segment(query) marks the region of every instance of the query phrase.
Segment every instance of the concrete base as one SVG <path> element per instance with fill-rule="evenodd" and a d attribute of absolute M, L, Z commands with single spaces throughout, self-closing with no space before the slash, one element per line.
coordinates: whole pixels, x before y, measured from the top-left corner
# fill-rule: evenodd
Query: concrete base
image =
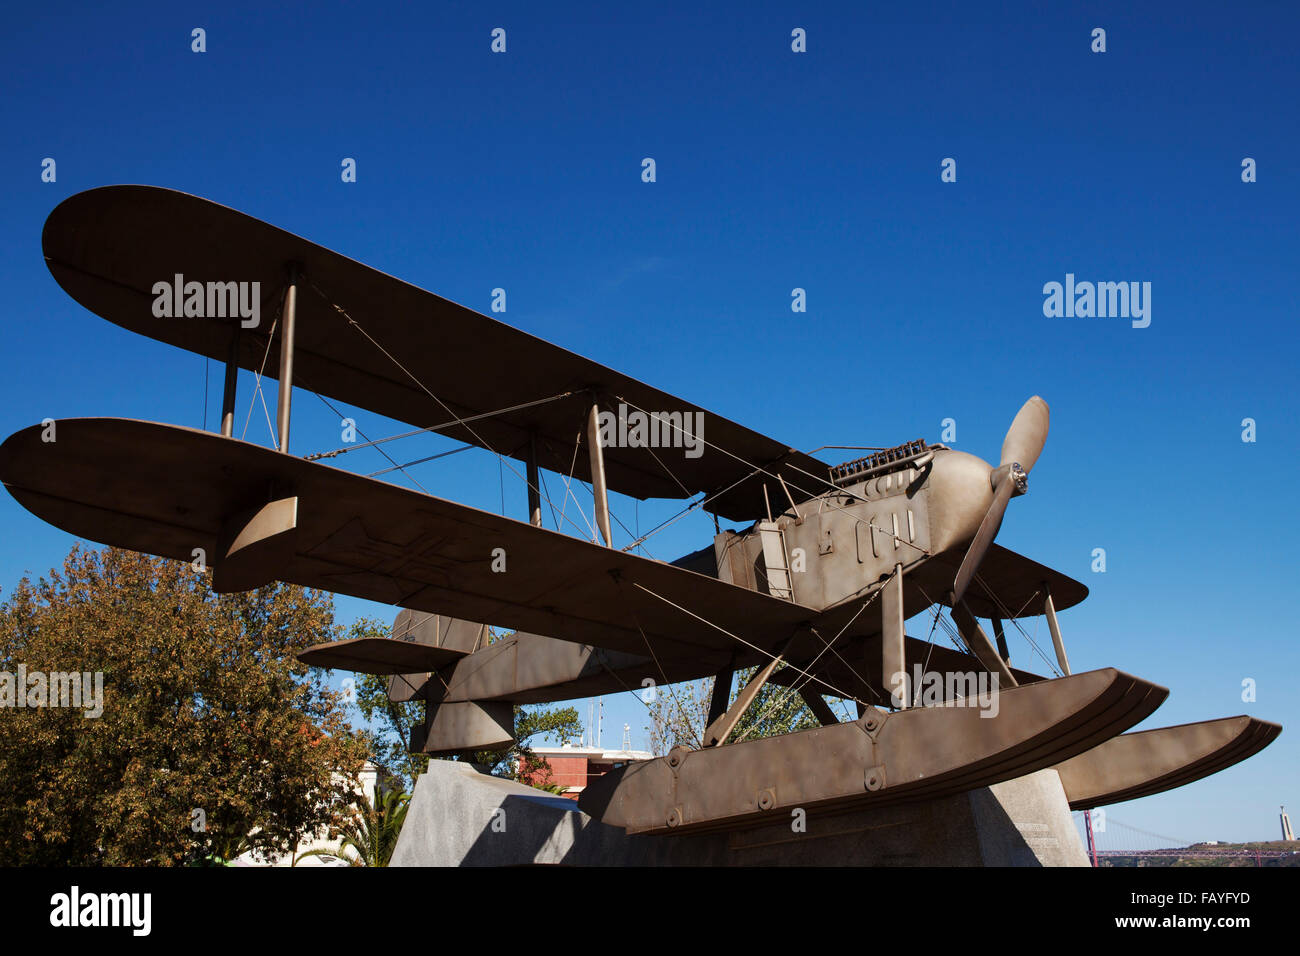
<path fill-rule="evenodd" d="M 960 795 L 910 805 L 826 814 L 808 813 L 804 832 L 795 832 L 793 818 L 745 830 L 692 836 L 628 836 L 623 830 L 595 822 L 577 809 L 575 802 L 480 772 L 465 763 L 434 760 L 418 781 L 392 862 L 392 866 L 444 866 L 545 864 L 635 866 L 823 865 L 828 866 L 1086 866 L 1088 861 L 1055 770 L 1048 770 Z"/>

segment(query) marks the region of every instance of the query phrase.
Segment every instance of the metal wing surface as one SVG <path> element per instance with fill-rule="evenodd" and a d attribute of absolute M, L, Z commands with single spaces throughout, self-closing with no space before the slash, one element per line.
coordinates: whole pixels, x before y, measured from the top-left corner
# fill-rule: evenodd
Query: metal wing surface
<path fill-rule="evenodd" d="M 238 365 L 256 371 L 263 365 L 289 262 L 303 270 L 303 286 L 297 298 L 295 384 L 418 427 L 429 427 L 449 437 L 523 460 L 532 437 L 540 467 L 590 481 L 588 456 L 573 453 L 594 396 L 603 410 L 615 411 L 620 400 L 647 413 L 703 414 L 703 453 L 684 447 L 607 447 L 604 454 L 609 489 L 638 498 L 688 498 L 701 493 L 716 495 L 707 509 L 731 520 L 751 520 L 765 513 L 763 487 L 754 465 L 783 477 L 796 500 L 805 500 L 830 488 L 828 465 L 686 401 L 233 209 L 184 193 L 156 187 L 120 185 L 89 190 L 66 199 L 47 217 L 42 242 L 48 268 L 62 287 L 84 307 L 129 330 L 224 362 L 229 355 L 236 318 L 154 316 L 156 282 L 260 282 L 260 324 L 239 335 Z M 770 478 L 772 505 L 784 509 L 784 491 Z M 273 357 L 265 373 L 278 374 Z"/>
<path fill-rule="evenodd" d="M 636 654 L 698 659 L 724 666 L 738 645 L 722 628 L 765 650 L 778 647 L 815 614 L 812 610 L 681 568 L 240 441 L 195 429 L 111 417 L 56 421 L 56 441 L 44 443 L 40 424 L 17 432 L 0 445 L 0 479 L 23 506 L 52 525 L 97 542 L 186 561 L 201 547 L 217 570 L 232 521 L 274 498 L 297 497 L 297 527 L 276 578 L 300 585 Z M 496 548 L 504 549 L 505 571 L 493 570 Z"/>

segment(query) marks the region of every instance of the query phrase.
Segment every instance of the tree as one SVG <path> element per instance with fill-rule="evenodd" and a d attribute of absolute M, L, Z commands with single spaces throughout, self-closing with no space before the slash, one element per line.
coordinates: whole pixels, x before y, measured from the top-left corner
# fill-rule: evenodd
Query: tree
<path fill-rule="evenodd" d="M 373 760 L 394 776 L 401 779 L 407 791 L 413 791 L 416 779 L 427 768 L 428 755 L 410 753 L 408 749 L 409 727 L 424 723 L 426 708 L 425 701 L 394 702 L 388 697 L 388 676 L 357 673 L 354 677 L 355 705 L 370 726 L 362 732 L 368 736 Z M 354 621 L 347 634 L 347 638 L 388 638 L 390 631 L 388 626 L 374 619 L 362 618 Z"/>
<path fill-rule="evenodd" d="M 674 747 L 680 745 L 698 748 L 706 726 L 713 680 L 699 680 L 676 685 L 657 685 L 654 689 L 654 698 L 647 703 L 650 723 L 647 727 L 651 750 L 657 756 L 664 756 Z"/>
<path fill-rule="evenodd" d="M 409 794 L 391 789 L 379 795 L 376 808 L 363 794 L 359 807 L 354 807 L 352 814 L 331 831 L 331 836 L 342 836 L 338 850 L 318 849 L 305 852 L 297 856 L 292 863 L 295 867 L 300 860 L 309 857 L 337 858 L 357 867 L 384 867 L 388 866 L 398 841 L 409 807 Z"/>
<path fill-rule="evenodd" d="M 653 753 L 662 756 L 678 744 L 698 748 L 705 733 L 714 680 L 708 679 L 677 685 L 658 686 L 649 707 L 650 724 L 647 728 Z M 818 721 L 800 695 L 789 688 L 769 682 L 762 687 L 751 704 L 741 716 L 728 738 L 729 743 L 787 733 L 819 726 Z M 740 691 L 759 669 L 755 667 L 738 673 L 729 700 L 734 703 Z"/>
<path fill-rule="evenodd" d="M 540 789 L 555 790 L 550 784 L 551 768 L 545 758 L 536 755 L 529 742 L 538 737 L 552 736 L 565 743 L 581 735 L 583 728 L 575 707 L 526 707 L 515 706 L 515 744 L 504 751 L 482 751 L 475 754 L 475 762 L 486 765 L 519 781 L 532 783 L 540 771 L 540 778 L 536 781 Z"/>
<path fill-rule="evenodd" d="M 0 609 L 0 679 L 0 690 L 38 694 L 32 675 L 80 673 L 89 685 L 102 678 L 102 715 L 67 706 L 0 707 L 0 859 L 9 864 L 78 865 L 166 865 L 221 855 L 242 844 L 264 854 L 288 852 L 303 836 L 330 825 L 353 799 L 366 742 L 350 731 L 341 697 L 293 656 L 302 648 L 336 637 L 330 595 L 282 583 L 219 598 L 190 565 L 116 549 L 86 550 L 76 546 L 58 571 L 33 583 L 25 576 Z M 24 671 L 28 688 L 19 687 L 15 677 Z"/>
<path fill-rule="evenodd" d="M 372 727 L 373 751 L 387 770 L 403 779 L 413 790 L 415 779 L 427 768 L 428 756 L 410 753 L 407 749 L 409 726 L 424 722 L 426 705 L 423 700 L 395 703 L 388 698 L 388 678 L 374 675 L 356 675 L 356 706 Z M 583 728 L 575 707 L 516 706 L 514 710 L 516 743 L 504 750 L 474 752 L 471 760 L 514 779 L 529 781 L 536 770 L 543 769 L 542 790 L 549 777 L 549 764 L 533 752 L 529 742 L 538 737 L 553 736 L 564 742 L 580 736 Z M 350 638 L 387 637 L 390 632 L 389 626 L 372 619 L 358 619 L 347 634 Z"/>

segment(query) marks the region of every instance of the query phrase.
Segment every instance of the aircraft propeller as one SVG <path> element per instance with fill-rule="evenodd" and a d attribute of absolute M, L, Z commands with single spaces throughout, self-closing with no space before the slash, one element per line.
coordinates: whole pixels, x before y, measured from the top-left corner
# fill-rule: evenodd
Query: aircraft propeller
<path fill-rule="evenodd" d="M 991 545 L 1001 524 L 1011 496 L 1027 493 L 1027 476 L 1042 453 L 1049 429 L 1049 407 L 1039 396 L 1032 396 L 1022 407 L 1013 420 L 1002 445 L 1000 463 L 991 476 L 994 498 L 966 552 L 955 578 L 950 603 L 954 606 L 959 603 Z"/>

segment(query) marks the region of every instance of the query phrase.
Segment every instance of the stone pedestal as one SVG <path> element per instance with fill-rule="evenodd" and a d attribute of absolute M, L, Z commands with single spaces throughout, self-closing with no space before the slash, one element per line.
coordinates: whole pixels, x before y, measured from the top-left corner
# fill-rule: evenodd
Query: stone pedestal
<path fill-rule="evenodd" d="M 1086 866 L 1088 861 L 1055 770 L 1048 770 L 964 794 L 908 805 L 826 814 L 808 813 L 805 832 L 794 832 L 790 818 L 745 830 L 691 836 L 628 836 L 623 830 L 597 823 L 578 810 L 575 803 L 514 782 L 482 774 L 467 764 L 434 760 L 419 779 L 393 859 L 393 866 L 446 866 L 548 864 L 604 866 L 860 865 L 874 866 Z"/>

